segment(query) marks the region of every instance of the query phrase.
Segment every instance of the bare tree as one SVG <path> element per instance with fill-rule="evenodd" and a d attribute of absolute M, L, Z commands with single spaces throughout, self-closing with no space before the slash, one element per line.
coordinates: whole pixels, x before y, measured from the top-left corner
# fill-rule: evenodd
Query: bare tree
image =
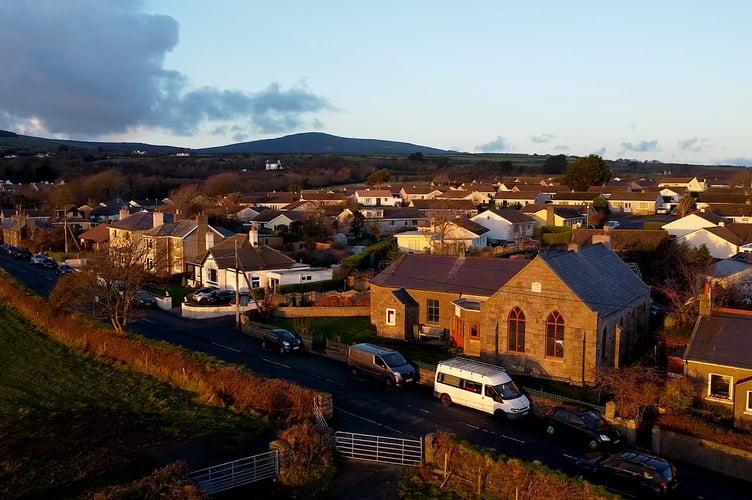
<path fill-rule="evenodd" d="M 598 370 L 597 377 L 596 389 L 612 397 L 615 404 L 617 414 L 623 418 L 634 419 L 639 422 L 643 420 L 645 413 L 660 404 L 664 393 L 665 378 L 661 372 L 654 368 L 645 366 L 632 366 L 623 368 L 603 368 Z"/>
<path fill-rule="evenodd" d="M 93 255 L 79 272 L 65 276 L 58 282 L 50 297 L 50 304 L 57 311 L 69 308 L 85 311 L 91 311 L 93 316 L 108 318 L 117 335 L 125 335 L 125 329 L 130 320 L 140 316 L 141 312 L 133 307 L 133 303 L 138 291 L 154 280 L 155 276 L 152 271 L 158 267 L 153 253 L 148 249 L 144 239 L 137 234 L 129 238 L 112 242 L 109 250 Z"/>

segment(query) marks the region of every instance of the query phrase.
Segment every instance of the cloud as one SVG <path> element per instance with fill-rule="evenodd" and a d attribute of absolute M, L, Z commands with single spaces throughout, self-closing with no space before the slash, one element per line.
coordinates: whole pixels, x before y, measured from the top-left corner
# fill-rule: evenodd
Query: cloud
<path fill-rule="evenodd" d="M 480 152 L 495 153 L 507 151 L 510 149 L 511 145 L 507 139 L 498 135 L 495 140 L 476 146 L 475 149 Z"/>
<path fill-rule="evenodd" d="M 191 88 L 185 74 L 164 68 L 164 57 L 179 44 L 179 24 L 169 16 L 147 14 L 141 11 L 142 2 L 130 0 L 78 0 L 73 2 L 28 2 L 16 1 L 0 3 L 0 18 L 14 20 L 4 24 L 0 34 L 0 47 L 5 47 L 0 82 L 0 124 L 5 128 L 68 136 L 82 135 L 93 136 L 121 133 L 140 127 L 157 127 L 178 135 L 193 135 L 206 122 L 246 121 L 248 128 L 260 133 L 276 133 L 295 129 L 303 125 L 309 114 L 334 109 L 325 98 L 315 95 L 303 85 L 285 89 L 275 81 L 262 90 L 232 90 L 209 87 Z"/>
<path fill-rule="evenodd" d="M 658 151 L 658 140 L 653 140 L 647 141 L 643 140 L 636 144 L 632 144 L 631 142 L 625 142 L 621 143 L 622 149 L 623 147 L 626 151 L 637 152 L 653 152 Z"/>
<path fill-rule="evenodd" d="M 602 159 L 605 155 L 607 150 L 605 147 L 602 147 L 592 152 L 594 153 L 591 153 L 601 157 Z"/>
<path fill-rule="evenodd" d="M 541 134 L 536 136 L 532 136 L 531 139 L 533 143 L 547 143 L 554 139 L 557 136 L 550 134 Z"/>
<path fill-rule="evenodd" d="M 556 151 L 562 151 L 562 152 L 566 151 L 570 151 L 570 146 L 568 145 L 558 145 L 554 147 L 555 152 Z"/>
<path fill-rule="evenodd" d="M 736 166 L 752 167 L 752 157 L 738 157 L 734 158 L 731 158 L 723 160 L 718 164 Z"/>
<path fill-rule="evenodd" d="M 708 143 L 708 139 L 699 139 L 694 137 L 687 139 L 683 140 L 678 143 L 679 148 L 683 151 L 698 152 L 702 152 L 704 145 Z"/>

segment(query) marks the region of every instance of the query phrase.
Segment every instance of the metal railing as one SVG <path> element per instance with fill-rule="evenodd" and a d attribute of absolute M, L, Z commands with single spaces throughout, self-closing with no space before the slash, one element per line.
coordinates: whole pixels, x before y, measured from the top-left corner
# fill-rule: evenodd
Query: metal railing
<path fill-rule="evenodd" d="M 538 397 L 561 403 L 573 403 L 581 406 L 585 406 L 593 409 L 602 414 L 605 413 L 605 407 L 601 405 L 598 405 L 571 398 L 564 396 L 526 387 L 525 392 L 534 397 Z"/>
<path fill-rule="evenodd" d="M 203 469 L 189 473 L 188 477 L 199 487 L 204 494 L 211 495 L 262 480 L 277 477 L 279 472 L 279 458 L 277 449 L 267 452 Z"/>
<path fill-rule="evenodd" d="M 384 463 L 396 465 L 417 466 L 423 463 L 423 439 L 407 439 L 354 433 L 338 431 L 335 435 L 335 441 L 337 452 L 346 458 Z"/>

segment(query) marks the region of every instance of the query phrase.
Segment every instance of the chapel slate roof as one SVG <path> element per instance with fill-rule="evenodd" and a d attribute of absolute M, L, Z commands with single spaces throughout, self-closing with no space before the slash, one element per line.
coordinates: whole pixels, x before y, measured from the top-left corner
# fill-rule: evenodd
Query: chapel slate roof
<path fill-rule="evenodd" d="M 499 289 L 531 261 L 469 257 L 463 258 L 454 256 L 405 254 L 371 280 L 372 284 L 385 287 L 459 293 L 489 297 Z"/>
<path fill-rule="evenodd" d="M 684 356 L 684 360 L 747 369 L 752 369 L 752 325 L 752 314 L 739 312 L 723 311 L 714 310 L 710 315 L 703 315 L 699 317 Z"/>
<path fill-rule="evenodd" d="M 577 252 L 573 251 L 561 251 L 552 249 L 539 254 L 546 264 L 589 308 L 604 317 L 616 312 L 639 298 L 649 294 L 649 288 L 616 254 L 600 243 L 580 248 Z"/>
<path fill-rule="evenodd" d="M 409 307 L 418 305 L 417 301 L 404 289 L 400 289 L 398 290 L 393 290 L 392 294 L 398 301 L 404 305 Z"/>

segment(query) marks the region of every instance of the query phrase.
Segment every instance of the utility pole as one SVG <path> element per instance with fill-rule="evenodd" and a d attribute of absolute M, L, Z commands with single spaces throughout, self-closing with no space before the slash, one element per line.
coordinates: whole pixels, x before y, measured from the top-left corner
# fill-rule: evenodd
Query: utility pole
<path fill-rule="evenodd" d="M 235 258 L 235 307 L 235 328 L 238 333 L 241 329 L 240 320 L 240 305 L 239 282 L 239 274 L 240 270 L 238 252 L 237 245 L 237 241 L 234 242 Z"/>

